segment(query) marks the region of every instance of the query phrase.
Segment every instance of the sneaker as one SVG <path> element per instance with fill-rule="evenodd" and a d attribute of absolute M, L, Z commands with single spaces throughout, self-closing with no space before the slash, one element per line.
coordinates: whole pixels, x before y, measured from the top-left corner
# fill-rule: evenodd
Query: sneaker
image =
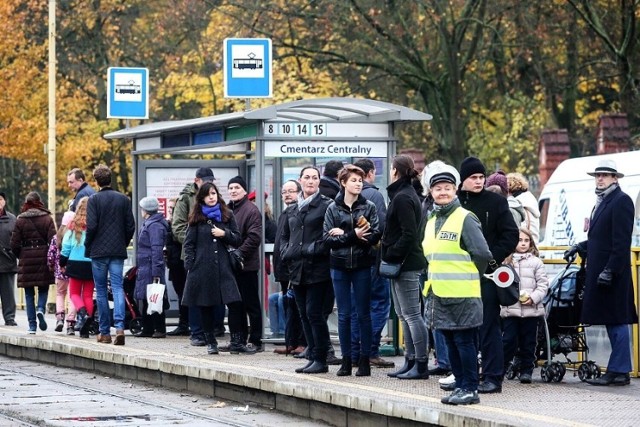
<path fill-rule="evenodd" d="M 463 390 L 459 388 L 455 388 L 451 394 L 442 398 L 441 399 L 441 403 L 446 404 L 451 404 L 450 401 L 451 398 L 456 395 Z"/>
<path fill-rule="evenodd" d="M 34 335 L 36 334 L 36 330 L 34 329 L 29 329 L 28 332 L 28 334 Z"/>
<path fill-rule="evenodd" d="M 452 374 L 450 374 L 450 375 L 444 378 L 439 379 L 438 382 L 441 385 L 448 385 L 455 384 L 455 376 Z"/>
<path fill-rule="evenodd" d="M 207 345 L 206 344 L 206 340 L 205 342 L 204 337 L 197 336 L 193 336 L 190 340 L 190 345 L 193 346 L 198 346 L 198 347 Z"/>
<path fill-rule="evenodd" d="M 60 319 L 59 318 L 56 322 L 56 324 L 55 331 L 58 332 L 62 332 L 62 331 L 64 327 L 64 320 Z"/>
<path fill-rule="evenodd" d="M 43 331 L 46 331 L 47 329 L 47 324 L 45 318 L 44 312 L 40 311 L 38 311 L 37 314 L 38 324 L 39 328 Z"/>
<path fill-rule="evenodd" d="M 264 352 L 264 347 L 262 344 L 258 345 L 252 343 L 248 343 L 246 346 L 247 350 L 249 350 L 250 353 L 255 353 Z"/>
<path fill-rule="evenodd" d="M 335 356 L 335 354 L 328 354 L 326 364 L 329 365 L 341 365 L 342 361 L 342 359 Z"/>
<path fill-rule="evenodd" d="M 530 384 L 532 381 L 532 375 L 527 373 L 522 373 L 519 378 L 520 382 L 521 383 L 526 384 Z"/>
<path fill-rule="evenodd" d="M 477 391 L 461 390 L 458 393 L 450 397 L 447 404 L 458 405 L 467 405 L 481 403 Z"/>
<path fill-rule="evenodd" d="M 440 368 L 442 367 L 436 366 L 438 367 L 430 368 L 428 371 L 429 375 L 442 376 L 448 376 L 450 372 L 448 369 Z"/>
<path fill-rule="evenodd" d="M 67 326 L 66 335 L 73 336 L 75 335 L 75 331 L 73 326 L 71 325 Z"/>

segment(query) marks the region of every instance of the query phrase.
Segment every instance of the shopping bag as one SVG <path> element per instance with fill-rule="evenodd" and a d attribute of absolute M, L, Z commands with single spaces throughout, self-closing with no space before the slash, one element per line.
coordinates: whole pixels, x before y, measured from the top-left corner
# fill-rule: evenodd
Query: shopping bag
<path fill-rule="evenodd" d="M 148 306 L 147 310 L 147 314 L 150 315 L 156 313 L 162 314 L 163 310 L 163 302 L 165 289 L 165 285 L 160 283 L 158 281 L 147 285 L 146 293 Z"/>

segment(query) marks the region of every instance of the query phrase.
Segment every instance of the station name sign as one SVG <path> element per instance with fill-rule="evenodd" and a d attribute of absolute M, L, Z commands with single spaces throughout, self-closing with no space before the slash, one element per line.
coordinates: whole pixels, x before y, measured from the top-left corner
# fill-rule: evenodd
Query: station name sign
<path fill-rule="evenodd" d="M 265 146 L 265 157 L 313 157 L 317 156 L 326 157 L 373 157 L 382 158 L 387 157 L 387 142 L 360 141 L 320 142 L 284 141 L 266 141 Z"/>

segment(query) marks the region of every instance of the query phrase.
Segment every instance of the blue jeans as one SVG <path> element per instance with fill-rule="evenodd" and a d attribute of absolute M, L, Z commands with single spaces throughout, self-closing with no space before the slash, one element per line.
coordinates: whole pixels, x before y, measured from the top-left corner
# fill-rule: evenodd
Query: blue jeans
<path fill-rule="evenodd" d="M 268 299 L 269 303 L 269 311 L 268 309 L 269 316 L 271 333 L 274 335 L 284 335 L 285 331 L 286 320 L 284 311 L 283 296 L 281 292 L 275 292 L 270 295 Z"/>
<path fill-rule="evenodd" d="M 440 330 L 433 330 L 434 345 L 436 354 L 437 362 L 437 366 L 442 369 L 451 370 L 450 362 L 449 361 L 448 350 L 445 338 L 443 332 Z"/>
<path fill-rule="evenodd" d="M 472 391 L 477 391 L 479 381 L 478 377 L 477 354 L 477 328 L 469 328 L 471 329 L 451 330 L 442 330 L 447 344 L 452 373 L 454 374 L 456 382 L 456 388 Z"/>
<path fill-rule="evenodd" d="M 203 337 L 203 332 L 204 334 L 203 328 L 201 312 L 200 307 L 196 306 L 189 306 L 188 315 L 188 319 L 191 336 L 191 338 L 198 338 Z"/>
<path fill-rule="evenodd" d="M 99 333 L 102 335 L 110 335 L 110 328 L 111 326 L 107 287 L 108 279 L 110 280 L 114 306 L 113 313 L 114 327 L 118 330 L 124 330 L 125 308 L 125 299 L 123 287 L 123 271 L 124 259 L 111 257 L 101 257 L 92 259 L 92 271 L 95 285 L 99 319 Z"/>
<path fill-rule="evenodd" d="M 29 330 L 36 330 L 37 326 L 36 316 L 35 297 L 35 287 L 24 287 L 26 309 L 29 325 Z M 45 313 L 49 286 L 38 286 L 38 298 L 37 311 Z"/>
<path fill-rule="evenodd" d="M 607 372 L 618 373 L 628 373 L 632 370 L 632 366 L 630 352 L 630 334 L 629 325 L 625 324 L 618 324 L 614 325 L 605 325 L 611 346 L 611 352 L 607 368 Z"/>
<path fill-rule="evenodd" d="M 372 337 L 371 314 L 371 274 L 369 268 L 348 271 L 331 269 L 331 273 L 338 312 L 338 329 L 342 358 L 352 358 L 351 347 L 352 332 L 351 328 L 353 307 L 356 311 L 361 335 L 359 357 L 370 358 Z M 355 297 L 355 304 L 352 305 L 352 291 Z"/>
<path fill-rule="evenodd" d="M 401 273 L 397 279 L 391 280 L 391 293 L 394 303 L 395 310 L 403 329 L 404 337 L 405 356 L 409 359 L 415 359 L 419 361 L 427 361 L 427 355 L 426 350 L 428 341 L 426 325 L 422 316 L 420 304 L 420 297 L 421 287 L 419 281 L 421 271 L 407 271 Z"/>
<path fill-rule="evenodd" d="M 391 303 L 390 286 L 389 280 L 379 275 L 377 265 L 371 266 L 371 303 L 372 343 L 370 357 L 375 358 L 379 357 L 379 349 L 381 342 L 381 334 L 389 319 Z M 360 339 L 360 332 L 357 315 L 353 314 L 351 325 L 352 358 L 357 361 L 359 357 Z M 355 306 L 355 296 L 352 291 L 352 306 Z"/>

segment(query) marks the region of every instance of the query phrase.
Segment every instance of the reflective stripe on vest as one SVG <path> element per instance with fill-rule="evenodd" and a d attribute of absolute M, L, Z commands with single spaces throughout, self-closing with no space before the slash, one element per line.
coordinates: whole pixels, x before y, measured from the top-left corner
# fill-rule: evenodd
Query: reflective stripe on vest
<path fill-rule="evenodd" d="M 465 218 L 471 212 L 459 206 L 448 217 L 437 235 L 435 229 L 435 217 L 427 222 L 423 244 L 424 253 L 428 263 L 428 278 L 423 290 L 423 294 L 427 295 L 429 287 L 432 287 L 434 294 L 442 298 L 458 298 L 481 297 L 479 273 L 468 252 L 464 251 L 460 246 L 461 236 Z"/>

